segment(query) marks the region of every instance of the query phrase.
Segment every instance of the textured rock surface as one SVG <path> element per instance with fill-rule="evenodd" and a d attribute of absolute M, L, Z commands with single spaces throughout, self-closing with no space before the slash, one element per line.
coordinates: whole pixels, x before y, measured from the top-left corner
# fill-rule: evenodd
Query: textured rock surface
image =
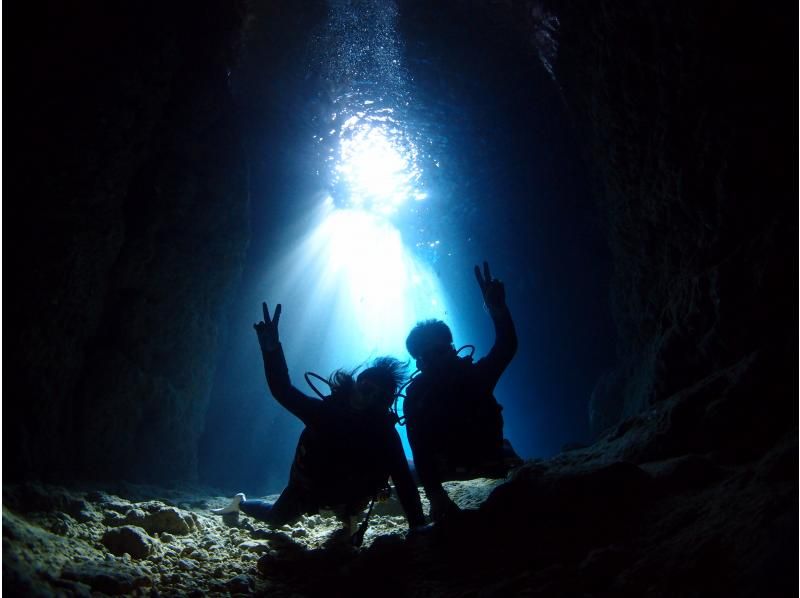
<path fill-rule="evenodd" d="M 7 281 L 16 291 L 6 302 L 6 334 L 16 349 L 8 354 L 7 371 L 15 371 L 16 400 L 4 402 L 6 415 L 16 423 L 4 433 L 15 448 L 15 460 L 6 462 L 5 476 L 66 475 L 77 471 L 92 477 L 163 480 L 196 476 L 196 442 L 202 430 L 224 303 L 239 274 L 248 238 L 246 161 L 239 142 L 239 129 L 226 80 L 242 30 L 238 3 L 208 2 L 203 10 L 184 2 L 167 7 L 151 1 L 127 9 L 89 0 L 73 11 L 51 5 L 20 16 L 20 22 L 38 23 L 38 31 L 22 41 L 14 96 L 25 126 L 7 167 L 17 173 L 7 195 L 18 197 L 15 224 L 8 236 L 24 263 Z"/>
<path fill-rule="evenodd" d="M 161 595 L 195 595 L 226 596 L 232 593 L 278 596 L 471 596 L 479 587 L 486 596 L 532 595 L 555 596 L 784 596 L 796 589 L 797 469 L 797 438 L 790 434 L 762 457 L 744 464 L 730 462 L 720 453 L 689 454 L 674 458 L 635 463 L 614 459 L 613 454 L 651 455 L 650 438 L 632 427 L 615 438 L 547 460 L 528 462 L 507 479 L 446 483 L 447 491 L 465 511 L 436 527 L 420 530 L 405 538 L 407 528 L 403 516 L 374 513 L 361 550 L 353 549 L 332 513 L 303 517 L 294 524 L 272 529 L 244 515 L 226 522 L 208 511 L 230 500 L 197 490 L 126 486 L 103 492 L 70 491 L 56 487 L 38 487 L 51 494 L 86 502 L 95 516 L 66 527 L 58 525 L 69 516 L 56 510 L 29 511 L 23 516 L 3 505 L 3 589 L 27 595 L 50 595 L 58 589 L 72 596 L 88 595 L 88 591 L 134 595 L 153 589 Z M 155 533 L 148 539 L 155 551 L 132 562 L 131 554 L 111 555 L 102 540 L 119 529 L 101 522 L 109 513 L 168 511 L 185 511 L 197 524 L 186 534 Z M 26 487 L 4 487 L 4 493 L 24 505 Z M 396 504 L 382 507 L 387 512 L 395 512 Z"/>
<path fill-rule="evenodd" d="M 796 413 L 796 393 L 776 382 L 796 366 L 797 296 L 787 288 L 787 273 L 796 270 L 796 135 L 786 124 L 796 105 L 796 94 L 786 77 L 796 47 L 786 7 L 773 6 L 760 12 L 756 35 L 751 11 L 718 2 L 674 6 L 643 1 L 620 4 L 611 2 L 581 3 L 567 1 L 551 3 L 560 21 L 555 77 L 583 135 L 595 170 L 615 266 L 612 297 L 620 340 L 620 366 L 600 383 L 594 398 L 597 431 L 696 385 L 756 354 L 758 381 L 769 400 L 762 426 L 774 426 L 770 436 L 784 432 L 787 416 Z M 741 386 L 742 380 L 730 380 L 730 387 Z"/>
<path fill-rule="evenodd" d="M 135 559 L 140 559 L 149 556 L 155 552 L 155 542 L 150 539 L 144 529 L 131 525 L 124 526 L 110 529 L 104 533 L 101 542 L 114 556 L 122 556 L 126 553 Z"/>
<path fill-rule="evenodd" d="M 136 566 L 108 559 L 105 561 L 66 566 L 62 571 L 61 575 L 64 580 L 76 581 L 91 588 L 95 592 L 101 592 L 105 594 L 114 595 L 130 594 L 138 588 L 151 585 L 151 580 L 145 572 Z"/>
<path fill-rule="evenodd" d="M 126 524 L 136 525 L 144 529 L 150 534 L 167 533 L 181 535 L 187 534 L 196 527 L 196 518 L 189 513 L 173 507 L 169 507 L 154 501 L 142 504 L 137 508 L 127 511 L 123 520 Z"/>
<path fill-rule="evenodd" d="M 70 490 L 55 486 L 25 484 L 4 486 L 3 531 L 3 590 L 12 595 L 50 596 L 59 591 L 75 597 L 97 592 L 114 595 L 142 595 L 140 588 L 153 589 L 162 595 L 183 596 L 193 591 L 226 597 L 232 593 L 263 594 L 270 587 L 281 595 L 292 595 L 294 582 L 286 579 L 271 580 L 257 574 L 259 569 L 283 572 L 285 567 L 305 567 L 306 557 L 318 559 L 323 546 L 336 554 L 357 555 L 341 532 L 341 523 L 330 513 L 304 517 L 295 524 L 273 529 L 243 515 L 226 521 L 208 510 L 227 503 L 229 499 L 189 489 L 181 490 L 123 484 L 111 490 Z M 395 498 L 375 509 L 363 545 L 368 548 L 381 536 L 401 539 L 407 528 Z M 482 480 L 472 484 L 454 483 L 446 485 L 463 507 L 474 506 L 483 501 L 500 481 Z M 151 515 L 154 522 L 164 517 L 173 522 L 193 522 L 178 534 L 124 524 L 130 517 L 144 522 Z M 81 504 L 93 515 L 80 523 L 59 509 L 70 504 Z M 315 570 L 306 570 L 305 576 L 316 576 Z M 41 496 L 55 497 L 45 502 Z"/>

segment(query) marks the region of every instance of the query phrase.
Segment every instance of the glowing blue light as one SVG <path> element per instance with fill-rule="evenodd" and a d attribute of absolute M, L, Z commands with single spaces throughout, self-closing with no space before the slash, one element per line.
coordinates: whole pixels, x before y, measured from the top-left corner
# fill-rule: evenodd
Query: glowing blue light
<path fill-rule="evenodd" d="M 329 210 L 303 244 L 302 271 L 313 276 L 315 298 L 324 300 L 325 307 L 312 310 L 328 314 L 336 314 L 336 328 L 341 328 L 341 336 L 348 338 L 346 343 L 361 359 L 389 352 L 401 357 L 405 354 L 404 339 L 409 330 L 420 318 L 445 317 L 441 292 L 437 280 L 427 265 L 418 261 L 404 246 L 399 232 L 395 226 L 380 216 L 359 210 Z"/>
<path fill-rule="evenodd" d="M 284 343 L 292 378 L 296 385 L 302 386 L 302 374 L 308 368 L 326 376 L 339 367 L 353 367 L 380 355 L 392 355 L 403 360 L 408 359 L 405 343 L 406 335 L 419 320 L 437 318 L 453 323 L 447 309 L 447 302 L 435 274 L 429 266 L 419 260 L 405 247 L 398 229 L 383 216 L 358 210 L 334 208 L 332 199 L 328 198 L 320 202 L 319 212 L 311 220 L 312 228 L 281 261 L 269 268 L 261 296 L 273 303 L 282 302 L 281 338 Z"/>
<path fill-rule="evenodd" d="M 347 189 L 347 206 L 364 209 L 387 215 L 393 214 L 409 197 L 419 202 L 427 197 L 418 187 L 421 172 L 417 162 L 417 148 L 404 134 L 403 130 L 392 117 L 392 108 L 382 108 L 369 114 L 360 111 L 343 122 L 339 134 L 339 153 L 334 169 L 337 183 L 344 183 Z"/>

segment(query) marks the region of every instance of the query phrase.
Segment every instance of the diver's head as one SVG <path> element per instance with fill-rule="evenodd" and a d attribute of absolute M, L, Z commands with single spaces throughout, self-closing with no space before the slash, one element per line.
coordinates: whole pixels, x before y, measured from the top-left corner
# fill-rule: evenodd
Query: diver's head
<path fill-rule="evenodd" d="M 358 410 L 373 410 L 383 412 L 388 412 L 401 386 L 405 374 L 406 364 L 392 357 L 380 357 L 375 359 L 369 367 L 361 372 L 356 379 L 354 391 L 351 395 L 351 406 Z"/>
<path fill-rule="evenodd" d="M 414 359 L 419 370 L 424 371 L 435 368 L 450 360 L 456 353 L 451 332 L 448 326 L 441 320 L 432 319 L 417 323 L 406 339 L 406 347 Z"/>

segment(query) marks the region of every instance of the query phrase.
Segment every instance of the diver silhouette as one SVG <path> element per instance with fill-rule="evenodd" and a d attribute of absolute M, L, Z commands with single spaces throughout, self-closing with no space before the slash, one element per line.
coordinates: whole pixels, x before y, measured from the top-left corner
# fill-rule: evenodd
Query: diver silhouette
<path fill-rule="evenodd" d="M 392 357 L 379 357 L 355 377 L 355 372 L 337 371 L 329 377 L 330 395 L 320 400 L 306 395 L 291 384 L 278 330 L 282 306 L 278 304 L 271 319 L 267 304 L 262 303 L 264 320 L 254 325 L 262 353 L 267 383 L 274 398 L 305 424 L 297 445 L 287 486 L 274 503 L 262 500 L 247 500 L 244 494 L 237 494 L 228 506 L 211 511 L 221 515 L 239 511 L 275 526 L 295 521 L 303 514 L 316 514 L 321 509 L 331 509 L 343 523 L 346 531 L 351 534 L 354 520 L 375 497 L 387 488 L 391 476 L 410 528 L 425 524 L 420 498 L 412 477 L 395 424 L 398 419 L 390 410 L 404 376 L 405 364 Z M 360 544 L 369 516 L 352 539 L 355 544 Z"/>
<path fill-rule="evenodd" d="M 486 356 L 474 363 L 471 356 L 460 357 L 454 346 L 450 328 L 440 320 L 421 321 L 412 329 L 406 340 L 406 348 L 416 361 L 419 373 L 413 376 L 407 388 L 404 411 L 415 467 L 431 505 L 430 516 L 436 522 L 459 510 L 441 485 L 443 481 L 473 479 L 479 477 L 504 477 L 509 469 L 522 463 L 503 435 L 502 408 L 493 396 L 495 385 L 517 351 L 517 337 L 513 321 L 505 300 L 505 288 L 501 281 L 491 276 L 488 263 L 484 262 L 484 271 L 475 265 L 475 275 L 487 309 L 494 324 L 496 337 L 492 348 Z"/>

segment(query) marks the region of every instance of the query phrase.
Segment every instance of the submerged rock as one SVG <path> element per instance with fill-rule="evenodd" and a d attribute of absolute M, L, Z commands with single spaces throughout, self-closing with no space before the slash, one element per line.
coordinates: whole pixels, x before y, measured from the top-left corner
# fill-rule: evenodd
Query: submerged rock
<path fill-rule="evenodd" d="M 247 551 L 252 552 L 258 554 L 269 552 L 270 548 L 269 544 L 261 542 L 255 541 L 247 541 L 239 545 L 239 548 L 243 551 Z"/>
<path fill-rule="evenodd" d="M 255 581 L 250 575 L 241 574 L 227 581 L 225 587 L 232 593 L 251 593 L 255 586 Z"/>
<path fill-rule="evenodd" d="M 102 538 L 103 545 L 107 547 L 111 553 L 117 556 L 121 556 L 125 553 L 136 559 L 144 558 L 153 554 L 156 550 L 156 542 L 146 534 L 144 529 L 134 526 L 127 525 L 121 527 L 109 529 Z"/>
<path fill-rule="evenodd" d="M 109 528 L 96 521 L 68 520 L 62 512 L 18 514 L 3 508 L 3 584 L 9 595 L 33 596 L 149 593 L 153 596 L 249 595 L 302 596 L 337 595 L 387 595 L 391 596 L 472 595 L 479 586 L 489 595 L 650 595 L 661 598 L 687 594 L 686 589 L 697 587 L 706 595 L 715 595 L 714 586 L 731 596 L 751 596 L 762 583 L 765 595 L 779 595 L 787 581 L 783 573 L 796 565 L 796 549 L 785 541 L 796 524 L 797 482 L 788 469 L 796 465 L 797 437 L 787 439 L 761 460 L 743 467 L 722 466 L 714 455 L 694 455 L 643 464 L 607 463 L 595 446 L 524 465 L 505 482 L 485 479 L 447 483 L 446 488 L 463 511 L 453 518 L 408 535 L 404 517 L 373 514 L 361 549 L 352 548 L 337 518 L 322 514 L 303 517 L 292 525 L 275 530 L 247 516 L 248 526 L 230 527 L 206 509 L 183 514 L 200 522 L 184 535 L 161 532 L 157 541 L 139 527 L 125 525 Z M 141 513 L 175 512 L 161 502 L 133 503 L 118 499 Z M 762 580 L 758 572 L 775 569 L 776 577 Z M 225 499 L 208 496 L 203 502 L 213 505 Z M 68 521 L 63 530 L 52 523 Z"/>
<path fill-rule="evenodd" d="M 141 527 L 151 535 L 164 532 L 179 535 L 185 535 L 191 532 L 196 526 L 195 519 L 188 513 L 177 508 L 168 506 L 155 502 L 150 502 L 128 511 L 122 521 L 123 523 Z"/>
<path fill-rule="evenodd" d="M 151 585 L 151 580 L 141 569 L 133 565 L 123 566 L 116 562 L 112 563 L 106 562 L 91 562 L 83 564 L 66 566 L 61 575 L 64 579 L 79 582 L 89 586 L 94 591 L 100 592 L 111 595 L 127 594 L 139 588 Z"/>
<path fill-rule="evenodd" d="M 197 566 L 193 561 L 186 559 L 180 559 L 177 564 L 179 569 L 183 571 L 190 571 L 195 570 Z"/>
<path fill-rule="evenodd" d="M 71 492 L 64 488 L 55 486 L 49 486 L 33 482 L 26 483 L 4 488 L 3 495 L 3 504 L 20 513 L 43 512 L 52 512 L 59 511 L 77 519 L 86 521 L 94 516 L 89 514 L 92 510 L 90 503 L 77 493 Z"/>
<path fill-rule="evenodd" d="M 81 582 L 69 580 L 62 578 L 54 581 L 53 585 L 58 588 L 65 591 L 66 594 L 72 598 L 92 598 L 92 588 L 87 584 Z"/>

